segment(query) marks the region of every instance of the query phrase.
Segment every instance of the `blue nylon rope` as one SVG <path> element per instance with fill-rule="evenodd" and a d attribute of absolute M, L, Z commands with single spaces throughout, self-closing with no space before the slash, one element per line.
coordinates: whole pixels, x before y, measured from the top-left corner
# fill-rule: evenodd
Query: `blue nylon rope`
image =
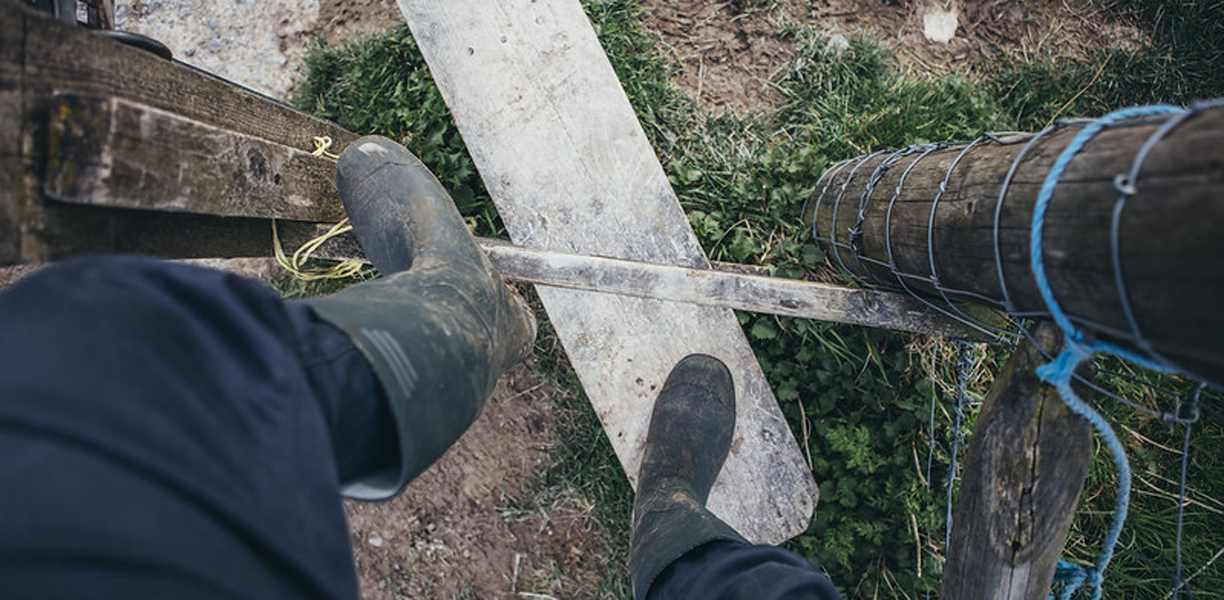
<path fill-rule="evenodd" d="M 1055 387 L 1065 404 L 1074 412 L 1088 420 L 1106 443 L 1118 470 L 1119 488 L 1112 522 L 1094 566 L 1085 568 L 1060 560 L 1054 581 L 1065 583 L 1058 597 L 1066 600 L 1083 587 L 1092 600 L 1099 600 L 1102 590 L 1103 574 L 1111 560 L 1127 515 L 1131 485 L 1131 471 L 1123 447 L 1111 427 L 1099 413 L 1077 396 L 1071 385 L 1076 367 L 1097 352 L 1111 354 L 1161 372 L 1171 372 L 1166 366 L 1136 353 L 1101 340 L 1088 341 L 1063 310 L 1053 292 L 1044 266 L 1042 242 L 1044 218 L 1055 188 L 1072 159 L 1095 135 L 1108 126 L 1122 120 L 1181 112 L 1183 108 L 1167 105 L 1155 105 L 1122 109 L 1108 114 L 1085 126 L 1059 156 L 1043 183 L 1035 204 L 1031 229 L 1031 266 L 1039 291 L 1053 319 L 1064 332 L 1064 351 L 1052 361 L 1036 370 L 1038 376 Z"/>

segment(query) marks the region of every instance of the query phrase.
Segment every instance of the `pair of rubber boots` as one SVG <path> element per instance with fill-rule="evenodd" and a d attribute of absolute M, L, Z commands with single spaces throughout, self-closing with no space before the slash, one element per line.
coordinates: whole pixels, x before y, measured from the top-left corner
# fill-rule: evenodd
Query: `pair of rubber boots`
<path fill-rule="evenodd" d="M 400 444 L 399 467 L 346 485 L 345 496 L 367 500 L 389 499 L 440 456 L 476 419 L 500 374 L 526 356 L 534 340 L 535 320 L 520 299 L 506 287 L 474 240 L 442 185 L 414 155 L 386 138 L 365 137 L 348 146 L 337 162 L 337 186 L 361 247 L 384 277 L 345 289 L 336 294 L 307 301 L 322 318 L 346 332 L 371 363 L 391 406 Z M 634 503 L 630 566 L 635 596 L 645 598 L 654 580 L 672 562 L 701 545 L 714 540 L 744 540 L 735 531 L 704 508 L 706 500 L 730 448 L 735 422 L 734 386 L 726 365 L 704 354 L 682 359 L 669 376 L 654 407 L 639 475 L 638 493 Z"/>

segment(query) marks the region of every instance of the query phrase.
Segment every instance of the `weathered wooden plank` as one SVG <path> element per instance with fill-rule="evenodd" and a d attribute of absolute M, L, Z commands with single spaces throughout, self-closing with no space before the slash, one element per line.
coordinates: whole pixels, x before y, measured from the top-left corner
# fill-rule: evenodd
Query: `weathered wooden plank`
<path fill-rule="evenodd" d="M 980 332 L 930 309 L 910 296 L 897 293 L 770 277 L 760 273 L 768 271 L 760 266 L 713 262 L 710 269 L 699 269 L 594 256 L 576 255 L 516 246 L 499 239 L 476 238 L 503 278 L 538 285 L 619 295 L 845 323 L 965 339 L 981 339 Z M 332 238 L 314 253 L 315 257 L 366 262 L 364 255 L 351 233 Z M 319 226 L 321 235 L 327 227 Z"/>
<path fill-rule="evenodd" d="M 514 242 L 521 246 L 707 269 L 708 263 L 578 1 L 534 2 L 530 0 L 400 0 L 399 4 Z M 731 453 L 711 496 L 710 508 L 755 542 L 779 542 L 807 529 L 818 491 L 732 310 L 539 286 L 539 294 L 630 481 L 635 482 L 651 406 L 670 368 L 689 352 L 704 352 L 724 359 L 735 374 L 739 418 Z"/>
<path fill-rule="evenodd" d="M 992 387 L 977 419 L 956 504 L 941 597 L 947 599 L 1044 600 L 1049 594 L 1055 568 L 1063 549 L 1091 460 L 1090 425 L 1067 408 L 1053 388 L 1039 380 L 1033 369 L 1047 362 L 1035 346 L 1026 340 L 1009 360 Z M 1057 327 L 1049 323 L 1039 326 L 1034 335 L 1046 348 L 1057 348 L 1062 335 Z"/>
<path fill-rule="evenodd" d="M 51 98 L 56 93 L 118 97 L 216 127 L 288 147 L 310 150 L 314 136 L 329 135 L 341 149 L 357 136 L 329 122 L 305 114 L 216 77 L 105 38 L 85 28 L 67 25 L 12 0 L 0 0 L 0 126 L 0 184 L 0 222 L 0 264 L 18 261 L 44 261 L 61 254 L 64 236 L 52 230 L 64 220 L 49 214 L 43 195 Z M 102 236 L 115 227 L 90 227 L 88 231 Z M 123 245 L 111 240 L 102 240 L 93 245 L 101 247 Z M 75 212 L 69 223 L 80 220 Z M 19 185 L 9 185 L 16 177 Z"/>
<path fill-rule="evenodd" d="M 700 269 L 554 252 L 485 241 L 482 246 L 497 269 L 506 278 L 542 285 L 742 310 L 953 337 L 972 338 L 981 334 L 961 323 L 934 312 L 917 300 L 904 294 L 753 275 L 713 268 Z"/>
<path fill-rule="evenodd" d="M 345 218 L 335 184 L 334 161 L 306 151 L 216 127 L 119 98 L 57 94 L 51 101 L 47 172 L 44 191 L 49 198 L 73 203 L 212 215 L 335 222 Z"/>

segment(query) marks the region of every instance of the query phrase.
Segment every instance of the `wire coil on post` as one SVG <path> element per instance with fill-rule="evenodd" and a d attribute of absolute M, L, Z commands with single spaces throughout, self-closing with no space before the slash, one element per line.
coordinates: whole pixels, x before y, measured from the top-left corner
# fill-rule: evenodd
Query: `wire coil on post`
<path fill-rule="evenodd" d="M 927 306 L 1005 342 L 1032 335 L 1023 325 L 1026 319 L 1047 318 L 1056 322 L 1065 334 L 1064 351 L 1057 356 L 1038 346 L 1051 362 L 1036 371 L 1040 377 L 1055 387 L 1069 408 L 1092 423 L 1113 455 L 1119 478 L 1118 498 L 1112 521 L 1095 564 L 1087 568 L 1064 564 L 1058 569 L 1064 599 L 1082 589 L 1095 599 L 1100 597 L 1103 574 L 1109 563 L 1126 517 L 1131 475 L 1123 447 L 1104 418 L 1076 395 L 1071 382 L 1083 383 L 1140 411 L 1186 427 L 1185 442 L 1188 448 L 1190 428 L 1197 416 L 1181 410 L 1164 414 L 1126 400 L 1075 374 L 1076 366 L 1101 352 L 1162 372 L 1181 372 L 1208 384 L 1210 379 L 1178 363 L 1153 345 L 1136 313 L 1124 268 L 1121 238 L 1123 216 L 1140 186 L 1140 172 L 1155 147 L 1178 127 L 1206 109 L 1224 105 L 1217 101 L 1184 108 L 1168 106 L 1138 107 L 1116 111 L 1096 120 L 1058 120 L 1039 133 L 1002 139 L 1006 134 L 985 134 L 965 144 L 931 144 L 879 151 L 839 163 L 822 175 L 819 196 L 811 203 L 812 237 L 856 282 L 886 285 L 883 273 L 891 273 L 894 286 L 922 300 Z M 1061 176 L 1078 153 L 1098 133 L 1118 125 L 1150 125 L 1153 118 L 1165 119 L 1153 129 L 1129 163 L 1129 170 L 1113 179 L 1118 195 L 1108 216 L 1108 276 L 1121 311 L 1121 324 L 1107 325 L 1085 316 L 1067 314 L 1055 293 L 1046 270 L 1043 245 L 1045 216 Z M 1023 145 L 1009 161 L 988 220 L 975 220 L 976 227 L 988 226 L 997 293 L 959 289 L 940 278 L 944 271 L 936 259 L 936 228 L 948 220 L 939 220 L 956 169 L 975 148 L 986 144 Z M 1042 141 L 1067 138 L 1070 134 L 1053 135 L 1072 127 L 1079 129 L 1044 176 L 1031 215 L 1026 262 L 1034 281 L 1026 282 L 1024 305 L 1019 307 L 1004 264 L 1006 256 L 1016 263 L 1015 208 L 1012 213 L 1010 255 L 1004 252 L 1002 224 L 1006 200 L 1023 162 Z M 894 236 L 897 221 L 894 211 L 914 167 L 938 151 L 953 148 L 958 150 L 939 175 L 921 180 L 932 191 L 925 214 L 925 258 L 921 256 L 913 207 L 908 207 L 903 247 L 909 252 L 908 271 L 899 263 Z M 837 210 L 857 171 L 886 152 L 887 156 L 875 164 L 861 197 L 852 225 L 846 227 Z M 976 319 L 957 304 L 962 300 L 1003 310 L 1020 326 L 1017 331 L 1005 331 Z M 869 215 L 872 195 L 893 168 L 901 170 L 882 216 L 877 208 Z M 864 222 L 883 216 L 883 235 L 876 221 L 874 245 L 883 248 L 886 258 L 873 258 L 865 253 Z M 833 189 L 832 214 L 821 213 L 822 200 Z M 842 254 L 854 256 L 856 270 L 852 270 Z M 957 198 L 967 203 L 961 210 L 973 211 L 972 199 Z M 915 254 L 927 261 L 925 272 L 915 259 Z M 1032 302 L 1034 282 L 1041 309 Z M 1119 344 L 1100 339 L 1101 334 L 1119 340 Z M 848 240 L 839 235 L 842 228 L 849 232 Z M 949 219 L 961 218 L 962 213 L 952 212 Z M 1110 205 L 1096 204 L 1102 213 Z M 1180 552 L 1177 578 L 1181 577 Z M 902 167 L 904 158 L 915 157 Z M 1167 339 L 1161 348 L 1170 349 Z M 964 245 L 977 251 L 980 246 Z"/>

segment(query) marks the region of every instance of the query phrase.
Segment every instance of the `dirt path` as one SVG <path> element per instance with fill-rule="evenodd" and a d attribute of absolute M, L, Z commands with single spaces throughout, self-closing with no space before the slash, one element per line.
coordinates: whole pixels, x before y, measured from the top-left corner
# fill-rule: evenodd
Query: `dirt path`
<path fill-rule="evenodd" d="M 540 379 L 531 365 L 525 363 L 503 377 L 480 418 L 455 446 L 393 501 L 384 504 L 346 503 L 364 599 L 476 597 L 483 599 L 514 598 L 521 592 L 544 596 L 577 597 L 596 588 L 603 570 L 601 534 L 581 505 L 565 502 L 539 507 L 536 485 L 550 465 L 546 450 L 555 438 L 555 421 L 550 398 L 556 391 Z"/>

